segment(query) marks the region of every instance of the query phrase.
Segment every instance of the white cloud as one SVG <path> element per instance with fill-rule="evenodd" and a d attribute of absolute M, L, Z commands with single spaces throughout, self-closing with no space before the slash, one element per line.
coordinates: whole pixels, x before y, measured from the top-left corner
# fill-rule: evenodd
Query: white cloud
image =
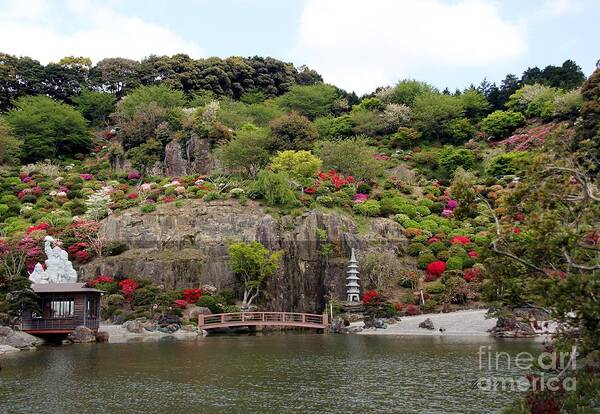
<path fill-rule="evenodd" d="M 62 57 L 72 55 L 89 57 L 95 62 L 107 57 L 123 57 L 140 59 L 151 54 L 161 55 L 165 54 L 186 53 L 193 57 L 199 57 L 204 54 L 197 44 L 187 41 L 168 28 L 157 24 L 145 21 L 137 17 L 124 15 L 116 11 L 103 1 L 71 0 L 60 6 L 59 14 L 64 18 L 76 22 L 79 29 L 66 31 L 49 17 L 52 8 L 57 6 L 46 0 L 26 0 L 0 2 L 0 51 L 12 54 L 29 56 L 45 63 L 58 60 Z"/>
<path fill-rule="evenodd" d="M 461 0 L 450 3 L 438 0 L 307 0 L 301 17 L 295 45 L 291 55 L 296 62 L 307 64 L 321 73 L 326 80 L 346 89 L 362 93 L 372 91 L 375 87 L 385 85 L 407 76 L 418 76 L 415 72 L 420 67 L 437 67 L 441 72 L 447 68 L 483 67 L 518 57 L 524 53 L 526 48 L 525 33 L 516 25 L 502 19 L 495 4 L 491 1 L 477 0 Z"/>

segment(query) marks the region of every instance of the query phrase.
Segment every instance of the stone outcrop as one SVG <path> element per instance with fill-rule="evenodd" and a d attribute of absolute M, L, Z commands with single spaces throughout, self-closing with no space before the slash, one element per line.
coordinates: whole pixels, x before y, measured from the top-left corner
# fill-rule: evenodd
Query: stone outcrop
<path fill-rule="evenodd" d="M 401 254 L 406 250 L 407 242 L 402 227 L 392 220 L 381 218 L 371 220 L 361 228 L 347 215 L 312 211 L 297 217 L 286 216 L 277 220 L 267 213 L 265 208 L 251 201 L 242 207 L 236 200 L 206 202 L 191 199 L 179 209 L 171 204 L 160 205 L 154 213 L 143 214 L 136 208 L 113 214 L 103 221 L 100 232 L 108 241 L 126 244 L 128 250 L 117 256 L 96 259 L 78 269 L 83 280 L 102 274 L 137 276 L 144 276 L 167 288 L 180 288 L 210 284 L 218 288 L 235 287 L 235 279 L 229 266 L 228 244 L 237 241 L 259 241 L 270 249 L 284 251 L 283 265 L 279 273 L 268 280 L 265 292 L 265 304 L 275 310 L 321 312 L 328 298 L 344 298 L 345 266 L 352 247 L 359 255 L 374 251 L 391 251 Z"/>
<path fill-rule="evenodd" d="M 490 332 L 493 336 L 498 337 L 518 338 L 521 337 L 532 337 L 537 335 L 535 331 L 529 323 L 524 322 L 520 321 L 513 317 L 506 317 L 500 316 L 497 321 L 496 326 L 491 329 Z"/>
<path fill-rule="evenodd" d="M 16 331 L 3 325 L 0 329 L 0 345 L 5 345 L 20 349 L 27 349 L 42 345 L 45 341 L 42 339 L 21 331 Z"/>
<path fill-rule="evenodd" d="M 208 139 L 200 138 L 196 135 L 192 135 L 187 141 L 177 140 L 173 140 L 165 146 L 164 171 L 164 175 L 174 176 L 196 174 L 208 174 L 214 166 L 214 162 L 210 151 L 210 147 Z"/>
<path fill-rule="evenodd" d="M 67 339 L 74 343 L 91 343 L 96 342 L 96 334 L 90 329 L 84 326 L 78 326 L 68 335 Z"/>

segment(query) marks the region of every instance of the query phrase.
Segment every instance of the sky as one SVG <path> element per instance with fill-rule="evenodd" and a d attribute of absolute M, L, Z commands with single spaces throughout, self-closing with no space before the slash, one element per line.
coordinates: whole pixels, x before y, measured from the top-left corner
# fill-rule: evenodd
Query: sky
<path fill-rule="evenodd" d="M 45 64 L 67 56 L 88 56 L 95 62 L 106 57 L 124 57 L 140 59 L 151 54 L 159 55 L 185 53 L 194 58 L 240 56 L 270 56 L 299 65 L 307 65 L 321 73 L 325 81 L 347 90 L 363 94 L 405 78 L 412 78 L 428 82 L 440 88 L 462 89 L 485 78 L 497 83 L 509 73 L 520 74 L 530 66 L 560 65 L 566 59 L 574 59 L 589 76 L 600 58 L 600 34 L 597 29 L 600 18 L 600 0 L 0 0 L 0 52 L 32 57 Z"/>

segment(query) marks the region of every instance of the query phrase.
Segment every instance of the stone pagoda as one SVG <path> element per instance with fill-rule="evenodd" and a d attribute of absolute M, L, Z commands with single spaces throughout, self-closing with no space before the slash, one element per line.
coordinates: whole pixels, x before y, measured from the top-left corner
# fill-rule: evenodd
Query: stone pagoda
<path fill-rule="evenodd" d="M 360 303 L 360 295 L 358 263 L 356 259 L 354 248 L 351 251 L 351 257 L 348 266 L 346 281 L 346 290 L 347 296 L 346 301 L 352 303 Z"/>

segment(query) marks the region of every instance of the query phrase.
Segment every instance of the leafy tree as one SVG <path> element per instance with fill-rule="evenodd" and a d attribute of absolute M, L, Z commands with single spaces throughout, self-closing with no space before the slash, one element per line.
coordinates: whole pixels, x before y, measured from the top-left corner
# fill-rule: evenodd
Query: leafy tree
<path fill-rule="evenodd" d="M 233 272 L 243 285 L 244 291 L 242 305 L 242 310 L 247 310 L 259 295 L 266 280 L 278 271 L 280 267 L 280 262 L 283 255 L 282 251 L 271 252 L 259 242 L 256 241 L 248 243 L 240 242 L 229 245 L 229 252 L 231 268 Z"/>
<path fill-rule="evenodd" d="M 5 118 L 17 138 L 23 141 L 22 152 L 22 158 L 26 161 L 34 161 L 61 156 L 71 156 L 77 153 L 86 153 L 91 145 L 91 134 L 82 115 L 70 106 L 56 102 L 46 96 L 26 96 L 18 99 L 15 103 L 15 108 L 8 113 Z"/>
<path fill-rule="evenodd" d="M 362 138 L 355 138 L 341 141 L 324 141 L 319 144 L 317 148 L 317 154 L 323 161 L 327 168 L 331 168 L 342 174 L 351 175 L 358 179 L 373 180 L 382 173 L 384 167 L 381 161 L 375 159 L 376 151 L 372 148 L 368 146 L 366 141 Z"/>
<path fill-rule="evenodd" d="M 50 63 L 45 67 L 44 82 L 44 88 L 46 93 L 54 99 L 70 103 L 75 96 L 79 95 L 84 88 L 88 85 L 89 73 L 91 66 L 91 60 L 87 57 L 64 57 L 57 63 Z"/>
<path fill-rule="evenodd" d="M 0 165 L 9 165 L 18 164 L 21 152 L 22 141 L 21 141 L 14 136 L 9 126 L 4 122 L 0 119 Z"/>
<path fill-rule="evenodd" d="M 100 90 L 109 92 L 120 98 L 140 85 L 140 63 L 134 60 L 122 58 L 107 58 L 98 62 L 90 71 L 90 83 L 96 88 Z"/>
<path fill-rule="evenodd" d="M 499 96 L 498 100 L 501 105 L 503 105 L 508 101 L 509 97 L 515 93 L 522 85 L 519 79 L 516 75 L 512 74 L 508 74 L 505 78 L 501 83 L 499 90 Z M 501 107 L 497 107 L 498 110 Z"/>
<path fill-rule="evenodd" d="M 318 131 L 312 122 L 306 117 L 296 112 L 292 112 L 273 120 L 269 125 L 272 133 L 276 139 L 274 143 L 276 149 L 308 149 L 312 148 L 313 142 L 318 138 Z"/>
<path fill-rule="evenodd" d="M 344 138 L 352 135 L 355 125 L 349 114 L 345 114 L 338 117 L 320 117 L 315 120 L 314 124 L 318 131 L 319 135 L 323 138 L 337 138 L 339 137 Z"/>
<path fill-rule="evenodd" d="M 523 124 L 526 118 L 519 112 L 509 111 L 502 111 L 498 110 L 487 116 L 481 123 L 481 127 L 484 132 L 490 136 L 499 139 L 508 137 L 515 129 Z"/>
<path fill-rule="evenodd" d="M 149 139 L 149 140 L 136 147 L 132 148 L 127 151 L 126 155 L 130 162 L 132 167 L 144 174 L 163 158 L 163 145 L 155 139 Z"/>
<path fill-rule="evenodd" d="M 288 151 L 279 152 L 271 161 L 269 168 L 275 172 L 284 172 L 290 175 L 291 178 L 302 181 L 313 179 L 321 166 L 322 162 L 319 158 L 315 156 L 309 151 L 298 151 L 286 150 Z"/>
<path fill-rule="evenodd" d="M 289 175 L 284 172 L 273 172 L 269 170 L 262 170 L 257 174 L 257 178 L 255 184 L 255 191 L 262 195 L 266 202 L 271 205 L 285 207 L 293 207 L 297 205 L 298 201 L 293 190 L 291 188 L 292 183 Z"/>
<path fill-rule="evenodd" d="M 425 137 L 432 139 L 440 139 L 446 136 L 447 127 L 450 122 L 464 116 L 464 111 L 462 102 L 459 97 L 445 95 L 437 93 L 426 93 L 416 97 L 413 108 L 416 127 L 423 133 Z"/>
<path fill-rule="evenodd" d="M 117 109 L 120 117 L 131 117 L 136 110 L 147 105 L 152 104 L 164 109 L 170 109 L 184 106 L 185 102 L 185 97 L 183 92 L 172 89 L 165 85 L 156 85 L 152 86 L 142 86 L 137 88 L 127 95 L 124 99 L 119 102 Z"/>
<path fill-rule="evenodd" d="M 231 141 L 221 145 L 217 151 L 217 155 L 225 167 L 236 172 L 240 172 L 244 175 L 252 178 L 256 177 L 258 171 L 268 163 L 270 154 L 268 149 L 273 145 L 273 140 L 266 129 L 257 127 L 253 125 L 246 125 L 241 130 L 237 131 L 236 135 Z"/>
<path fill-rule="evenodd" d="M 380 113 L 355 106 L 349 115 L 351 120 L 354 125 L 353 132 L 356 135 L 374 136 L 382 134 L 386 132 L 388 126 Z"/>
<path fill-rule="evenodd" d="M 421 137 L 421 133 L 413 128 L 404 127 L 400 127 L 396 133 L 391 136 L 390 141 L 390 145 L 393 147 L 398 147 L 406 149 L 414 148 L 417 144 Z"/>
<path fill-rule="evenodd" d="M 585 76 L 579 66 L 573 60 L 567 60 L 560 66 L 547 65 L 542 71 L 538 67 L 528 68 L 523 74 L 521 80 L 522 84 L 541 84 L 552 87 L 560 88 L 566 90 L 577 88 L 585 81 Z"/>
<path fill-rule="evenodd" d="M 507 107 L 512 110 L 522 112 L 528 117 L 541 117 L 548 118 L 552 116 L 555 108 L 554 103 L 557 97 L 563 93 L 559 89 L 538 84 L 524 86 L 511 95 L 507 103 Z"/>
<path fill-rule="evenodd" d="M 0 53 L 0 111 L 6 111 L 12 107 L 12 102 L 18 98 L 25 95 L 35 95 L 44 93 L 44 81 L 45 71 L 43 66 L 39 62 L 28 57 L 18 57 L 2 53 Z"/>
<path fill-rule="evenodd" d="M 485 96 L 476 89 L 467 89 L 460 97 L 465 114 L 465 115 L 469 120 L 478 121 L 481 119 L 488 113 L 491 106 Z"/>
<path fill-rule="evenodd" d="M 406 105 L 412 107 L 417 97 L 421 95 L 433 93 L 438 91 L 434 87 L 426 83 L 411 79 L 406 79 L 401 81 L 400 81 L 392 88 L 387 88 L 380 91 L 377 95 L 384 103 L 393 103 Z"/>
<path fill-rule="evenodd" d="M 325 84 L 316 84 L 314 85 L 297 85 L 291 86 L 288 92 L 276 99 L 276 101 L 281 108 L 290 111 L 296 111 L 310 119 L 314 119 L 320 116 L 326 116 L 331 114 L 334 108 L 336 102 L 339 98 L 339 92 L 337 88 L 331 85 Z"/>
<path fill-rule="evenodd" d="M 73 98 L 73 101 L 84 117 L 89 121 L 92 126 L 99 126 L 103 124 L 108 120 L 108 116 L 113 112 L 115 105 L 115 97 L 111 94 L 103 92 L 98 92 L 87 89 L 83 89 L 78 97 Z"/>
<path fill-rule="evenodd" d="M 521 175 L 526 171 L 531 159 L 529 152 L 519 151 L 516 152 L 509 152 L 497 155 L 489 160 L 486 167 L 486 173 L 492 176 L 512 175 L 514 174 Z"/>
<path fill-rule="evenodd" d="M 452 176 L 455 170 L 459 167 L 467 170 L 473 167 L 475 158 L 473 152 L 467 149 L 462 148 L 458 149 L 447 144 L 439 153 L 439 166 L 450 176 Z"/>
<path fill-rule="evenodd" d="M 451 121 L 447 123 L 444 133 L 448 138 L 449 141 L 456 144 L 460 144 L 465 142 L 472 138 L 475 133 L 475 129 L 472 125 L 467 118 L 459 118 Z"/>

